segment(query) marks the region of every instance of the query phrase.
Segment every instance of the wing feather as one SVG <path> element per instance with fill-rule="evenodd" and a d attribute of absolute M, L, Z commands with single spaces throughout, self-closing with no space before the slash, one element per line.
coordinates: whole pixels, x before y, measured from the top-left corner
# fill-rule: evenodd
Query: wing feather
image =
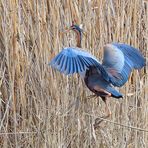
<path fill-rule="evenodd" d="M 142 55 L 139 50 L 126 44 L 112 43 L 114 44 L 107 44 L 104 48 L 104 55 L 103 62 L 102 64 L 104 68 L 105 68 L 108 73 L 109 77 L 110 77 L 109 80 L 114 86 L 118 86 L 119 87 L 124 85 L 127 81 L 132 70 L 134 69 L 138 69 L 142 68 L 145 64 L 145 60 L 143 56 Z"/>
<path fill-rule="evenodd" d="M 74 70 L 74 64 L 72 58 L 70 58 L 70 66 L 71 64 L 69 73 L 71 74 Z"/>
<path fill-rule="evenodd" d="M 88 60 L 82 57 L 81 58 L 82 62 L 83 60 L 84 66 L 85 64 L 88 68 L 90 64 L 88 63 L 90 62 L 86 61 Z"/>
<path fill-rule="evenodd" d="M 59 67 L 62 67 L 65 59 L 64 54 L 61 58 L 61 63 L 60 61 Z"/>
<path fill-rule="evenodd" d="M 68 58 L 67 65 L 66 73 L 68 73 L 66 74 L 70 73 L 70 68 L 71 66 L 70 59 L 72 58 Z M 70 66 L 68 66 L 69 64 Z"/>
<path fill-rule="evenodd" d="M 102 71 L 103 69 L 105 74 L 105 71 L 100 63 L 94 56 L 87 52 L 82 50 L 82 49 L 75 47 L 66 47 L 68 48 L 64 48 L 55 58 L 53 58 L 49 64 L 54 68 L 67 75 L 68 74 L 78 73 L 81 74 L 81 72 L 85 72 L 87 68 L 88 70 L 90 65 L 91 66 L 101 67 Z"/>
<path fill-rule="evenodd" d="M 67 57 L 65 55 L 64 58 L 63 62 L 60 63 L 62 63 L 60 69 L 57 69 L 61 72 L 64 72 L 66 68 L 67 61 Z"/>
<path fill-rule="evenodd" d="M 82 63 L 78 57 L 77 60 L 77 61 L 79 69 L 80 72 L 84 71 L 83 68 Z"/>
<path fill-rule="evenodd" d="M 139 50 L 139 49 L 133 47 L 129 45 L 121 43 L 114 43 L 112 44 L 118 48 L 118 49 L 122 51 L 126 59 L 128 59 L 128 61 L 130 65 L 131 66 L 136 69 L 139 69 L 143 67 L 144 65 L 145 67 L 145 59 Z"/>
<path fill-rule="evenodd" d="M 72 57 L 73 65 L 74 69 L 73 70 L 76 74 L 77 72 L 76 61 L 74 57 Z M 72 74 L 72 73 L 71 72 L 71 74 Z"/>

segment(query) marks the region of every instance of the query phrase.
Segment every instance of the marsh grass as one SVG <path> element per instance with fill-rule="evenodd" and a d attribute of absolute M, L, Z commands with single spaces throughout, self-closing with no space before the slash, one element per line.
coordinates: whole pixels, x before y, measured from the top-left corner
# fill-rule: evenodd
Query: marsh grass
<path fill-rule="evenodd" d="M 148 59 L 148 2 L 143 0 L 114 0 L 81 0 L 77 1 L 69 0 L 62 1 L 56 0 L 45 0 L 41 1 L 37 0 L 26 0 L 22 1 L 16 0 L 1 0 L 0 3 L 0 147 L 74 147 L 99 147 L 140 148 L 144 148 L 148 147 L 148 119 L 148 68 L 146 67 L 139 72 L 133 71 L 129 80 L 120 90 L 124 95 L 123 100 L 116 100 L 111 98 L 110 103 L 110 107 L 113 113 L 110 122 L 104 121 L 99 129 L 94 130 L 93 125 L 96 117 L 101 117 L 104 113 L 104 105 L 100 98 L 99 102 L 95 99 L 86 99 L 91 93 L 85 86 L 81 79 L 76 75 L 68 77 L 62 75 L 58 72 L 53 70 L 48 66 L 48 62 L 62 49 L 62 47 L 75 45 L 75 34 L 71 32 L 64 36 L 59 33 L 67 27 L 71 25 L 72 20 L 75 20 L 78 24 L 83 23 L 86 34 L 84 38 L 81 46 L 101 60 L 103 51 L 104 44 L 111 42 L 121 42 L 129 44 L 140 49 L 144 56 Z M 146 130 L 142 131 L 114 124 L 113 121 L 123 125 L 136 127 Z"/>

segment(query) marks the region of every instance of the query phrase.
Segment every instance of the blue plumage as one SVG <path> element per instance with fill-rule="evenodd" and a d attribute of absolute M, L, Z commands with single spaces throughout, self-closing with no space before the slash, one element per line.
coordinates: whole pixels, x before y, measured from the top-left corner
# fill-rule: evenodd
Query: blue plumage
<path fill-rule="evenodd" d="M 107 91 L 111 93 L 112 97 L 117 98 L 118 99 L 123 97 L 123 95 L 119 92 L 110 86 L 108 86 Z"/>
<path fill-rule="evenodd" d="M 117 43 L 113 43 L 113 45 L 117 47 L 117 48 L 123 52 L 125 59 L 125 63 L 126 62 L 132 67 L 136 69 L 139 69 L 143 67 L 144 65 L 145 67 L 145 59 L 138 49 L 135 48 L 126 44 Z M 126 60 L 127 58 L 128 60 L 127 62 Z"/>
<path fill-rule="evenodd" d="M 85 71 L 86 71 L 86 68 L 87 70 L 89 66 L 93 65 L 97 66 L 100 65 L 99 61 L 97 59 L 87 52 L 79 49 L 80 48 L 68 47 L 66 48 L 64 48 L 55 58 L 51 60 L 50 65 L 54 68 L 58 69 L 61 72 L 67 74 L 79 73 Z"/>
<path fill-rule="evenodd" d="M 115 86 L 121 87 L 122 86 L 126 83 L 132 70 L 135 69 L 139 69 L 145 66 L 145 60 L 141 53 L 140 54 L 139 50 L 126 44 L 116 43 L 112 43 L 114 44 L 109 44 L 105 46 L 105 54 L 107 51 L 108 55 L 104 54 L 103 64 L 102 64 L 108 73 L 110 78 L 110 82 Z"/>
<path fill-rule="evenodd" d="M 140 54 L 139 50 L 125 44 L 114 43 L 112 44 L 107 44 L 104 48 L 104 56 L 102 66 L 100 63 L 96 58 L 89 53 L 79 48 L 75 47 L 68 47 L 63 49 L 55 58 L 51 60 L 50 65 L 54 68 L 67 75 L 69 74 L 80 73 L 78 74 L 84 73 L 88 70 L 89 70 L 90 66 L 94 66 L 97 71 L 97 73 L 102 75 L 101 76 L 103 81 L 102 80 L 101 88 L 107 82 L 110 90 L 107 89 L 107 87 L 104 89 L 112 93 L 115 97 L 119 95 L 120 97 L 120 93 L 118 92 L 110 86 L 110 83 L 115 86 L 116 86 L 120 87 L 126 83 L 133 68 L 134 69 L 138 69 L 142 68 L 145 64 L 145 60 L 141 53 Z M 85 77 L 85 76 L 86 75 L 82 76 Z"/>

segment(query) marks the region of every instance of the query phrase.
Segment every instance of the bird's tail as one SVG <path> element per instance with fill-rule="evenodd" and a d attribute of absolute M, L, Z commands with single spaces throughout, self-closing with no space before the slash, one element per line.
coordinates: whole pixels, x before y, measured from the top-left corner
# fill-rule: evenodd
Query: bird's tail
<path fill-rule="evenodd" d="M 119 98 L 123 98 L 122 94 L 113 88 L 112 87 L 108 87 L 108 91 L 111 93 L 112 97 L 119 99 Z"/>

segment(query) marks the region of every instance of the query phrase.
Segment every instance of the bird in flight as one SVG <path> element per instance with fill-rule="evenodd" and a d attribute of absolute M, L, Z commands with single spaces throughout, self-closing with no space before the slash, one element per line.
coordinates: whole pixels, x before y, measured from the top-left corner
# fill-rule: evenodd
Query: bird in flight
<path fill-rule="evenodd" d="M 120 87 L 124 85 L 128 80 L 130 74 L 133 69 L 140 69 L 145 66 L 145 59 L 138 49 L 135 48 L 129 45 L 121 43 L 114 43 L 108 44 L 104 46 L 104 53 L 102 63 L 99 62 L 96 57 L 93 56 L 93 55 L 81 48 L 81 43 L 82 39 L 83 31 L 81 27 L 75 24 L 72 24 L 69 29 L 68 29 L 64 32 L 70 32 L 68 31 L 73 30 L 76 34 L 77 43 L 77 47 L 66 47 L 62 49 L 62 51 L 53 58 L 50 63 L 51 67 L 52 67 L 63 73 L 67 75 L 77 73 L 81 76 L 89 90 L 93 92 L 96 96 L 100 96 L 105 103 L 107 115 L 103 117 L 106 118 L 110 117 L 111 113 L 111 112 L 108 106 L 108 98 L 112 97 L 118 99 L 123 97 L 121 93 L 114 88 L 114 86 L 116 87 Z"/>

